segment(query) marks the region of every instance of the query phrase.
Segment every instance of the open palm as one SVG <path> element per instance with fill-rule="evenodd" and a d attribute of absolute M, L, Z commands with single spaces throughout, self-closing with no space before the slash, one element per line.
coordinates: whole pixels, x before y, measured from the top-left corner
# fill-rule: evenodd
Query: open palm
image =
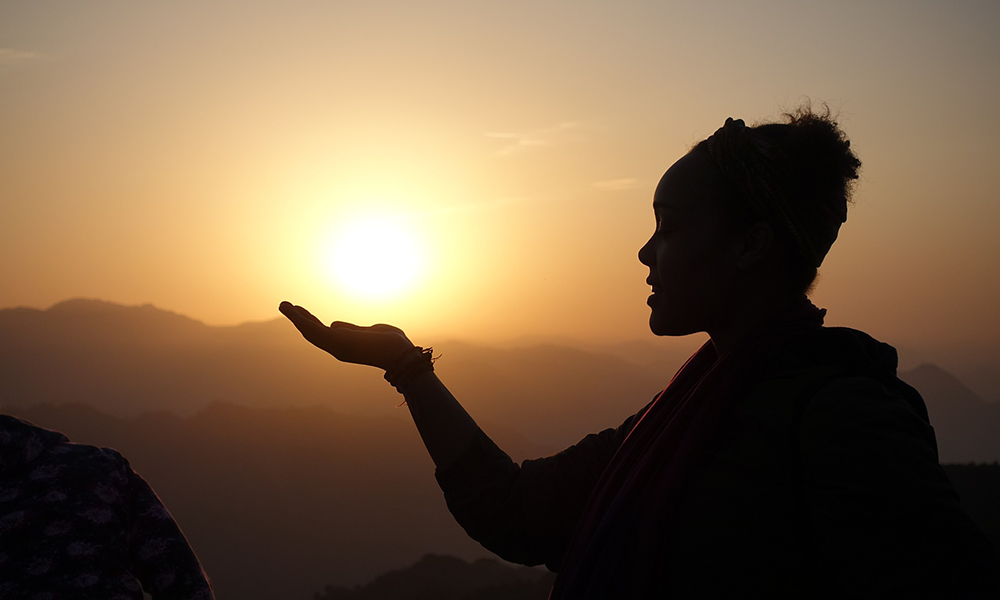
<path fill-rule="evenodd" d="M 290 320 L 307 341 L 332 355 L 340 361 L 373 366 L 386 369 L 413 346 L 401 329 L 387 324 L 378 324 L 365 327 L 346 322 L 336 321 L 327 326 L 305 308 L 288 302 L 282 302 L 279 306 L 279 311 Z"/>

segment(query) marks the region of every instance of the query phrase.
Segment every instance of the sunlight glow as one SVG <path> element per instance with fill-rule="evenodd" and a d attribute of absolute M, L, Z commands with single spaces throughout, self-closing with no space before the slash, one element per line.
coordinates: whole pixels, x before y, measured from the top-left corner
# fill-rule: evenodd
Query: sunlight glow
<path fill-rule="evenodd" d="M 424 249 L 413 234 L 400 219 L 384 216 L 366 216 L 350 220 L 332 237 L 327 256 L 328 270 L 340 288 L 361 299 L 372 300 L 388 299 L 411 290 L 424 270 L 425 258 Z"/>

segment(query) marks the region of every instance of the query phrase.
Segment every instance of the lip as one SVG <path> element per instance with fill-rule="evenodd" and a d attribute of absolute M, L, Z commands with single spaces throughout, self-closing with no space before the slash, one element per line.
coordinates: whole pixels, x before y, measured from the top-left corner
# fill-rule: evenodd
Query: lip
<path fill-rule="evenodd" d="M 662 292 L 662 287 L 658 283 L 654 281 L 650 278 L 645 281 L 650 287 L 652 292 L 648 297 L 646 302 L 648 306 L 652 307 L 656 300 L 657 295 Z"/>

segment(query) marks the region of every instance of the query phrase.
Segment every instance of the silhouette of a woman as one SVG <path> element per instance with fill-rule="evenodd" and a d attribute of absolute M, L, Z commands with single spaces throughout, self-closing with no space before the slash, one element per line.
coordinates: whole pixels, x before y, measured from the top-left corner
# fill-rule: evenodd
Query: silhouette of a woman
<path fill-rule="evenodd" d="M 711 337 L 653 401 L 618 427 L 593 434 L 557 455 L 516 465 L 486 436 L 433 372 L 429 352 L 412 344 L 400 329 L 386 325 L 362 327 L 339 321 L 327 326 L 301 307 L 282 302 L 280 308 L 307 340 L 341 360 L 387 369 L 386 378 L 401 391 L 433 461 L 450 510 L 469 535 L 505 559 L 529 565 L 545 564 L 558 573 L 551 598 L 689 598 L 1000 597 L 995 557 L 988 541 L 968 517 L 938 463 L 936 443 L 921 396 L 897 378 L 895 349 L 856 330 L 823 327 L 823 312 L 806 297 L 843 221 L 860 163 L 834 119 L 804 107 L 781 122 L 750 127 L 733 118 L 668 169 L 654 194 L 655 231 L 638 254 L 648 269 L 650 328 L 655 335 L 681 336 L 704 331 Z"/>

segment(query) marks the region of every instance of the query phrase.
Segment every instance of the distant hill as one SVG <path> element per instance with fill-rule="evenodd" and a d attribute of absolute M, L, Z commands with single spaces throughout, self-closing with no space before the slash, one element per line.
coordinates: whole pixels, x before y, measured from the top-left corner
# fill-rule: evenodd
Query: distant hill
<path fill-rule="evenodd" d="M 324 405 L 344 414 L 387 415 L 400 399 L 375 369 L 340 363 L 306 343 L 285 319 L 227 327 L 213 327 L 148 305 L 129 307 L 93 300 L 72 300 L 46 310 L 0 309 L 0 407 L 27 407 L 43 403 L 83 403 L 113 415 L 130 416 L 153 410 L 168 410 L 184 416 L 204 408 L 218 400 L 255 407 Z M 661 365 L 637 364 L 633 347 L 624 356 L 556 346 L 499 349 L 445 341 L 433 345 L 441 357 L 436 369 L 477 419 L 509 426 L 534 439 L 546 453 L 563 448 L 592 431 L 615 426 L 648 402 L 667 382 L 688 352 L 675 353 L 676 364 Z"/>
<path fill-rule="evenodd" d="M 491 559 L 481 559 L 471 563 L 454 557 L 428 554 L 410 567 L 392 571 L 378 577 L 369 584 L 352 588 L 328 586 L 323 592 L 315 596 L 315 600 L 546 600 L 555 578 L 554 574 L 543 570 L 513 567 Z"/>
<path fill-rule="evenodd" d="M 281 319 L 232 327 L 214 327 L 149 305 L 129 307 L 95 300 L 70 300 L 43 311 L 23 308 L 0 310 L 0 408 L 15 410 L 44 403 L 82 403 L 117 416 L 133 416 L 150 411 L 167 411 L 186 416 L 220 401 L 255 407 L 325 406 L 345 415 L 389 416 L 400 399 L 374 369 L 342 364 L 304 342 L 291 325 Z M 640 342 L 582 348 L 540 343 L 528 339 L 499 349 L 446 340 L 433 345 L 442 356 L 436 370 L 477 420 L 525 435 L 544 454 L 564 448 L 589 432 L 615 426 L 648 402 L 701 341 L 692 337 L 670 345 Z M 930 363 L 900 374 L 924 394 L 937 434 L 943 462 L 1000 461 L 1000 403 L 987 404 L 951 374 Z"/>
<path fill-rule="evenodd" d="M 393 394 L 374 374 L 355 371 L 308 347 L 288 324 L 276 321 L 217 328 L 148 305 L 129 307 L 93 300 L 71 300 L 46 310 L 20 309 L 0 310 L 0 404 L 24 406 L 47 402 L 81 402 L 115 415 L 132 416 L 151 410 L 168 410 L 187 415 L 219 400 L 238 401 L 250 406 L 280 405 L 287 401 L 300 405 L 324 403 L 347 405 L 382 399 L 389 405 Z"/>
<path fill-rule="evenodd" d="M 927 406 L 928 412 L 938 440 L 940 460 L 945 463 L 990 462 L 1000 460 L 1000 404 L 988 404 L 953 375 L 935 365 L 925 364 L 906 372 L 900 373 L 899 377 L 921 392 Z"/>

